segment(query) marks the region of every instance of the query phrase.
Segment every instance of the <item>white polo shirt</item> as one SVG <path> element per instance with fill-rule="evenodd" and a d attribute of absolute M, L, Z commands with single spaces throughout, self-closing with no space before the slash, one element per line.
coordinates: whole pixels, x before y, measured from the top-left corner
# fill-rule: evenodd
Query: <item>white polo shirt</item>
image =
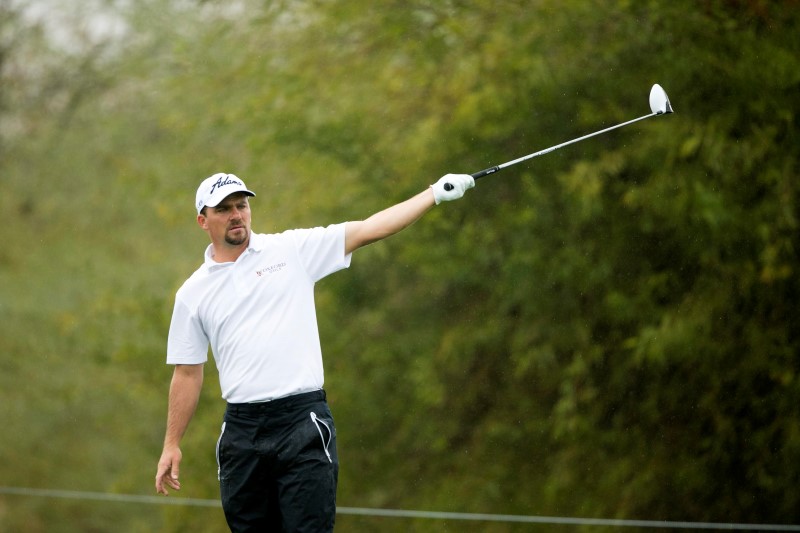
<path fill-rule="evenodd" d="M 204 264 L 177 291 L 168 340 L 167 364 L 197 364 L 206 362 L 209 343 L 218 368 L 223 398 L 232 403 L 264 401 L 323 388 L 323 366 L 314 299 L 314 282 L 334 272 L 349 267 L 352 254 L 345 254 L 345 223 L 320 228 L 292 230 L 279 234 L 251 234 L 248 248 L 235 262 L 216 263 L 210 255 L 212 247 L 207 247 Z"/>

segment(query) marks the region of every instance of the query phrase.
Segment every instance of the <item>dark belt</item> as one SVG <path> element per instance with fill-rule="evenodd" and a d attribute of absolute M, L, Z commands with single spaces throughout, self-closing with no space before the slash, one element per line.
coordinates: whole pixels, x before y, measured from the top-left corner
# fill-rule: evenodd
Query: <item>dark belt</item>
<path fill-rule="evenodd" d="M 258 414 L 280 412 L 291 410 L 305 404 L 326 400 L 326 394 L 324 390 L 320 390 L 292 395 L 264 402 L 242 403 L 227 403 L 227 411 L 234 414 Z"/>

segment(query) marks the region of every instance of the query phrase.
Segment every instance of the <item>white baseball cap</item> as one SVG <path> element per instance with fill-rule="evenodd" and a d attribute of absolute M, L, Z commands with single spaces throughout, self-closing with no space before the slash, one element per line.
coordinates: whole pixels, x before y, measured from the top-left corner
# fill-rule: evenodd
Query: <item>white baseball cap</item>
<path fill-rule="evenodd" d="M 198 189 L 196 195 L 196 207 L 199 215 L 204 207 L 215 207 L 225 198 L 232 193 L 243 192 L 249 196 L 256 196 L 252 191 L 248 190 L 244 182 L 234 174 L 222 173 L 217 173 L 203 180 Z"/>

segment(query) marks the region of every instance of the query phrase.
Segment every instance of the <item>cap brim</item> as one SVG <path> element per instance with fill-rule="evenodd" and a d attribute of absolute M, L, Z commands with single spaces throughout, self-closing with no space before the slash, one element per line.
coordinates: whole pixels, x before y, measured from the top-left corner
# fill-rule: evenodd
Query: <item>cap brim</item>
<path fill-rule="evenodd" d="M 242 189 L 240 190 L 236 190 L 229 192 L 223 196 L 222 194 L 217 200 L 212 194 L 212 198 L 208 202 L 204 203 L 204 207 L 215 207 L 228 197 L 234 194 L 242 193 L 248 196 L 254 197 L 257 194 L 247 189 Z"/>

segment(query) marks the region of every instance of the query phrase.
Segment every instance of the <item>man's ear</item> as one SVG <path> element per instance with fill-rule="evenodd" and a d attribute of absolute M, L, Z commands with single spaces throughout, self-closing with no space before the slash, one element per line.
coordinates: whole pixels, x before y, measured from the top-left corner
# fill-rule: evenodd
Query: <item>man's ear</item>
<path fill-rule="evenodd" d="M 202 213 L 197 215 L 197 222 L 200 227 L 205 230 L 209 229 L 208 228 L 207 223 L 207 218 Z"/>

